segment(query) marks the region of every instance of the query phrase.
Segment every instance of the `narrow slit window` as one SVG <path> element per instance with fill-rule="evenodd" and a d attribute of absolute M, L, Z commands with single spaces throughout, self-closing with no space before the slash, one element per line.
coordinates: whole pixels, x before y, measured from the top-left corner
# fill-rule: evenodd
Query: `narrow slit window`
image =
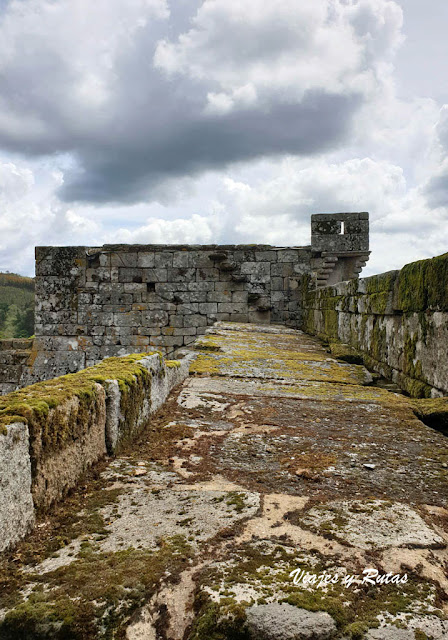
<path fill-rule="evenodd" d="M 341 234 L 345 234 L 345 222 L 343 221 L 341 221 Z"/>

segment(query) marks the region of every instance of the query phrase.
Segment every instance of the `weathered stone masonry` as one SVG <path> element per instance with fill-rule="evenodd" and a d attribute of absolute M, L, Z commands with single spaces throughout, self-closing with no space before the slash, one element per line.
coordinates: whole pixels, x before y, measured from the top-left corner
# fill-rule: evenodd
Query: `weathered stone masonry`
<path fill-rule="evenodd" d="M 310 271 L 310 247 L 279 249 L 266 246 L 211 246 L 108 245 L 98 248 L 74 247 L 68 248 L 40 247 L 36 249 L 36 340 L 38 352 L 35 368 L 37 377 L 53 361 L 54 375 L 92 365 L 106 357 L 124 355 L 130 352 L 145 352 L 151 347 L 162 348 L 167 354 L 188 345 L 217 320 L 244 322 L 282 322 L 296 326 L 300 321 L 302 295 L 301 278 Z"/>
<path fill-rule="evenodd" d="M 394 380 L 413 396 L 446 395 L 448 391 L 447 359 L 443 350 L 448 341 L 446 287 L 448 275 L 446 256 L 407 265 L 402 270 L 361 280 L 356 279 L 369 256 L 367 213 L 315 214 L 311 219 L 311 246 L 282 248 L 260 245 L 106 245 L 102 247 L 40 247 L 36 249 L 36 338 L 32 341 L 3 341 L 0 345 L 0 388 L 4 393 L 33 382 L 80 370 L 108 357 L 145 352 L 156 347 L 169 354 L 189 345 L 217 320 L 241 322 L 277 323 L 319 334 L 331 341 L 338 340 L 356 349 L 369 367 Z"/>
<path fill-rule="evenodd" d="M 371 370 L 376 370 L 386 378 L 392 380 L 414 397 L 434 397 L 448 395 L 448 360 L 447 356 L 448 336 L 448 253 L 438 257 L 409 264 L 399 271 L 393 271 L 368 278 L 343 282 L 320 289 L 311 289 L 306 294 L 303 328 L 308 332 L 319 335 L 330 342 L 339 341 L 350 346 Z"/>
<path fill-rule="evenodd" d="M 20 386 L 91 366 L 108 357 L 143 352 L 155 347 L 170 355 L 178 349 L 189 345 L 211 325 L 218 321 L 281 323 L 293 327 L 300 327 L 303 311 L 303 284 L 310 276 L 319 284 L 357 275 L 368 256 L 368 213 L 313 215 L 311 246 L 282 248 L 262 245 L 109 245 L 99 247 L 36 247 L 36 299 L 35 338 L 27 364 L 7 375 L 11 368 L 6 364 L 2 380 L 8 392 L 14 384 Z"/>

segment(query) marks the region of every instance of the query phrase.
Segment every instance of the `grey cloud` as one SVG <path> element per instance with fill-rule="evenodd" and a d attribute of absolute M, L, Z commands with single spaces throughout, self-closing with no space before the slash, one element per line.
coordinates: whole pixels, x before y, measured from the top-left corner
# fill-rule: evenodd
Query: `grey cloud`
<path fill-rule="evenodd" d="M 172 15 L 171 20 L 154 20 L 132 34 L 132 43 L 120 49 L 113 61 L 113 80 L 107 82 L 107 100 L 100 107 L 84 104 L 75 90 L 81 71 L 65 57 L 58 55 L 57 46 L 45 40 L 45 33 L 33 33 L 26 47 L 0 71 L 0 147 L 27 155 L 71 153 L 78 168 L 65 171 L 65 183 L 58 194 L 66 201 L 129 203 L 156 195 L 159 185 L 174 178 L 193 176 L 201 172 L 222 168 L 230 163 L 283 154 L 310 155 L 333 149 L 347 140 L 350 134 L 353 117 L 363 102 L 364 96 L 346 88 L 334 94 L 323 89 L 309 90 L 296 99 L 279 91 L 267 100 L 225 114 L 213 115 L 204 111 L 208 93 L 221 91 L 221 86 L 211 78 L 200 80 L 179 74 L 168 76 L 153 66 L 156 43 L 165 37 L 172 41 L 189 28 L 191 18 L 202 3 L 198 0 L 178 0 L 178 4 L 171 3 Z M 277 34 L 264 34 L 264 38 L 257 41 L 256 56 L 264 59 L 279 47 Z M 230 51 L 236 51 L 239 44 L 235 35 L 224 33 Z M 287 38 L 284 47 L 292 45 Z M 97 69 L 92 58 L 92 70 Z"/>
<path fill-rule="evenodd" d="M 444 207 L 448 207 L 448 172 L 444 174 L 436 176 L 430 179 L 425 188 L 424 191 L 428 205 L 432 208 Z"/>
<path fill-rule="evenodd" d="M 82 172 L 72 176 L 59 192 L 63 200 L 132 202 L 146 196 L 164 179 L 195 174 L 202 171 L 219 168 L 229 163 L 257 158 L 264 155 L 291 154 L 311 155 L 329 149 L 348 136 L 351 117 L 359 105 L 360 97 L 355 95 L 347 96 L 332 95 L 321 92 L 310 92 L 299 105 L 275 105 L 267 112 L 249 110 L 223 116 L 203 119 L 185 116 L 181 121 L 167 122 L 162 131 L 140 130 L 141 141 L 135 140 L 135 145 L 109 148 L 86 149 L 82 156 Z"/>

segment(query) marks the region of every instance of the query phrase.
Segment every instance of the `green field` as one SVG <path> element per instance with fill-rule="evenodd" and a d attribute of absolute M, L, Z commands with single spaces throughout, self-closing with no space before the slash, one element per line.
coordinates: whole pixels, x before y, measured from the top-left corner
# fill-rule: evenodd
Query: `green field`
<path fill-rule="evenodd" d="M 24 338 L 29 337 L 34 334 L 34 279 L 10 273 L 0 273 L 0 339 L 11 338 Z"/>

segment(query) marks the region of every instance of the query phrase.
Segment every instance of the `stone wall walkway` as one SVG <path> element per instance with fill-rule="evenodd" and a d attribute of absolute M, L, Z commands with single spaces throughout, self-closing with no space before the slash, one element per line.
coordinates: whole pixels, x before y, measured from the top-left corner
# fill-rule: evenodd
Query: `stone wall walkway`
<path fill-rule="evenodd" d="M 336 361 L 317 341 L 300 332 L 280 327 L 220 323 L 196 343 L 197 357 L 191 368 L 191 376 L 172 395 L 146 433 L 111 463 L 101 465 L 55 513 L 43 520 L 29 539 L 0 561 L 0 639 L 24 638 L 162 640 L 277 640 L 348 638 L 415 640 L 448 638 L 448 509 L 448 439 L 422 424 L 414 415 L 406 398 L 373 386 L 370 373 L 361 366 Z"/>

